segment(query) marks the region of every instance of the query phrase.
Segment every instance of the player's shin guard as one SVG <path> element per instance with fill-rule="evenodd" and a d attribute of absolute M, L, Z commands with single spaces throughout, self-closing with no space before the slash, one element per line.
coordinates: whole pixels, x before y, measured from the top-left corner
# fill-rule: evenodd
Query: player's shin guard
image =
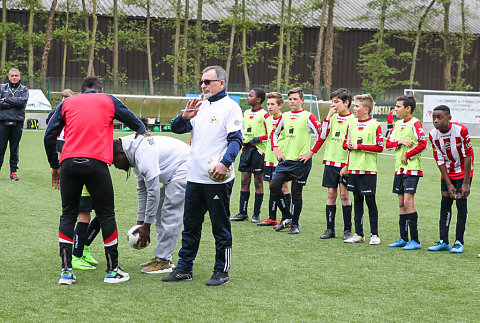
<path fill-rule="evenodd" d="M 81 222 L 77 222 L 77 223 L 74 235 L 75 239 L 73 253 L 73 255 L 80 258 L 83 254 L 83 251 L 87 236 L 88 223 Z"/>
<path fill-rule="evenodd" d="M 369 218 L 371 233 L 373 235 L 378 235 L 378 209 L 376 204 L 375 195 L 370 195 L 365 197 L 366 203 L 368 207 L 369 211 Z"/>
<path fill-rule="evenodd" d="M 327 229 L 335 230 L 335 221 L 336 209 L 336 205 L 326 205 L 326 215 Z"/>
<path fill-rule="evenodd" d="M 299 199 L 295 198 L 293 199 L 292 200 L 292 225 L 298 225 L 299 223 L 299 219 L 301 212 L 303 204 L 303 202 L 302 198 Z"/>
<path fill-rule="evenodd" d="M 269 219 L 274 220 L 276 220 L 276 218 L 277 204 L 272 195 L 272 193 L 270 193 L 269 204 Z"/>
<path fill-rule="evenodd" d="M 242 191 L 240 193 L 239 212 L 242 214 L 247 215 L 248 213 L 248 202 L 250 194 L 250 192 L 246 192 Z"/>
<path fill-rule="evenodd" d="M 344 231 L 351 231 L 352 229 L 352 204 L 346 206 L 342 206 L 343 215 L 344 227 Z"/>
<path fill-rule="evenodd" d="M 418 216 L 417 212 L 415 212 L 407 214 L 408 220 L 408 225 L 410 229 L 410 233 L 411 239 L 418 243 L 420 243 L 418 236 Z M 403 239 L 406 241 L 409 241 L 407 240 Z"/>
<path fill-rule="evenodd" d="M 457 213 L 456 235 L 456 240 L 460 241 L 463 245 L 464 243 L 464 232 L 465 232 L 468 215 L 467 199 L 456 199 Z"/>
<path fill-rule="evenodd" d="M 96 217 L 92 220 L 91 220 L 88 226 L 87 233 L 87 238 L 85 244 L 88 246 L 90 246 L 93 241 L 100 231 L 100 222 L 98 218 Z"/>
<path fill-rule="evenodd" d="M 400 214 L 399 219 L 399 221 L 400 235 L 403 240 L 408 242 L 409 241 L 408 234 L 408 223 L 407 219 L 408 215 L 406 214 Z"/>
<path fill-rule="evenodd" d="M 284 194 L 284 198 L 286 205 L 287 209 L 290 210 L 291 210 L 292 198 L 290 193 L 286 194 Z"/>
<path fill-rule="evenodd" d="M 361 194 L 355 192 L 354 195 L 354 214 L 355 232 L 357 235 L 364 236 L 363 227 L 364 207 L 363 203 L 364 199 L 364 197 L 360 195 Z"/>
<path fill-rule="evenodd" d="M 449 231 L 449 227 L 451 219 L 451 214 L 453 201 L 454 200 L 449 197 L 442 196 L 441 203 L 440 218 L 439 222 L 440 240 L 444 240 L 442 241 L 447 244 L 449 243 L 448 233 Z"/>
<path fill-rule="evenodd" d="M 255 193 L 254 210 L 254 215 L 258 215 L 260 214 L 263 201 L 264 194 L 263 193 L 259 194 L 260 193 Z"/>

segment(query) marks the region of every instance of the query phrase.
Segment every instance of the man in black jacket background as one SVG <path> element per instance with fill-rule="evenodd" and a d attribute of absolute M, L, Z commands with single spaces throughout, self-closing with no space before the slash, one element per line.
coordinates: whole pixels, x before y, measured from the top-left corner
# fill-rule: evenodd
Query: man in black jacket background
<path fill-rule="evenodd" d="M 29 94 L 27 87 L 20 84 L 21 75 L 19 69 L 13 68 L 9 71 L 8 78 L 10 82 L 0 85 L 0 169 L 3 163 L 4 157 L 8 142 L 10 146 L 10 179 L 17 182 L 19 179 L 16 173 L 19 159 L 19 145 L 22 135 L 23 127 L 25 116 L 25 110 Z"/>

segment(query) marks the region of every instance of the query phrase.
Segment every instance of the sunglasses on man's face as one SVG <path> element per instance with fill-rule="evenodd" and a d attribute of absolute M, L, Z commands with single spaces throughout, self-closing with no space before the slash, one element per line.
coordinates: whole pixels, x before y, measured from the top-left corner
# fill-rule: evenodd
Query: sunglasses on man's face
<path fill-rule="evenodd" d="M 206 85 L 210 85 L 211 82 L 218 81 L 222 81 L 220 80 L 217 79 L 213 80 L 203 80 L 199 81 L 199 83 L 200 87 L 203 83 Z"/>

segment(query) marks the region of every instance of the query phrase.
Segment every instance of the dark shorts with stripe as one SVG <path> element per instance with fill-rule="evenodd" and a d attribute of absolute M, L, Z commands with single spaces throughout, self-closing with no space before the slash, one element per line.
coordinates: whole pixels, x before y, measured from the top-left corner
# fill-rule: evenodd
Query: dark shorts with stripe
<path fill-rule="evenodd" d="M 455 188 L 457 192 L 460 192 L 463 184 L 463 178 L 459 179 L 451 179 L 451 182 Z M 443 178 L 441 178 L 441 192 L 448 192 L 448 188 Z M 470 177 L 470 185 L 471 185 L 473 178 L 474 177 Z"/>
<path fill-rule="evenodd" d="M 263 181 L 270 182 L 272 182 L 271 181 L 276 170 L 276 166 L 268 166 L 264 165 L 263 177 Z"/>
<path fill-rule="evenodd" d="M 348 179 L 347 186 L 347 190 L 358 193 L 363 196 L 372 195 L 376 195 L 376 190 L 377 174 L 349 174 Z"/>
<path fill-rule="evenodd" d="M 402 174 L 396 174 L 394 178 L 393 187 L 393 193 L 398 194 L 414 194 L 416 193 L 416 189 L 420 178 L 419 176 Z"/>
<path fill-rule="evenodd" d="M 324 187 L 331 188 L 337 188 L 339 184 L 343 184 L 346 188 L 347 187 L 347 183 L 348 177 L 341 177 L 340 174 L 342 167 L 331 166 L 329 165 L 325 165 L 323 176 L 322 186 Z"/>
<path fill-rule="evenodd" d="M 310 172 L 312 167 L 312 158 L 305 163 L 298 161 L 286 160 L 280 161 L 276 168 L 275 172 L 273 176 L 274 179 L 278 178 L 283 180 L 285 182 L 290 181 L 295 182 L 302 185 L 305 185 Z"/>
<path fill-rule="evenodd" d="M 240 159 L 238 170 L 241 172 L 262 173 L 264 169 L 264 156 L 259 152 L 255 146 L 251 145 L 247 145 L 242 152 Z"/>

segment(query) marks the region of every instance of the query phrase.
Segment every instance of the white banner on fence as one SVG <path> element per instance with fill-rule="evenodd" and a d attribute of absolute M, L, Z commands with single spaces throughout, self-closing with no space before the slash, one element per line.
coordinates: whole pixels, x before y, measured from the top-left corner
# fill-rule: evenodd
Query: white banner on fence
<path fill-rule="evenodd" d="M 41 90 L 37 89 L 30 89 L 29 92 L 29 96 L 26 107 L 26 110 L 31 111 L 50 111 L 51 109 L 51 105 Z"/>
<path fill-rule="evenodd" d="M 432 95 L 424 95 L 423 122 L 432 122 L 433 109 L 440 105 L 445 105 L 449 107 L 452 115 L 452 121 L 469 124 L 480 123 L 480 96 L 454 96 Z"/>

